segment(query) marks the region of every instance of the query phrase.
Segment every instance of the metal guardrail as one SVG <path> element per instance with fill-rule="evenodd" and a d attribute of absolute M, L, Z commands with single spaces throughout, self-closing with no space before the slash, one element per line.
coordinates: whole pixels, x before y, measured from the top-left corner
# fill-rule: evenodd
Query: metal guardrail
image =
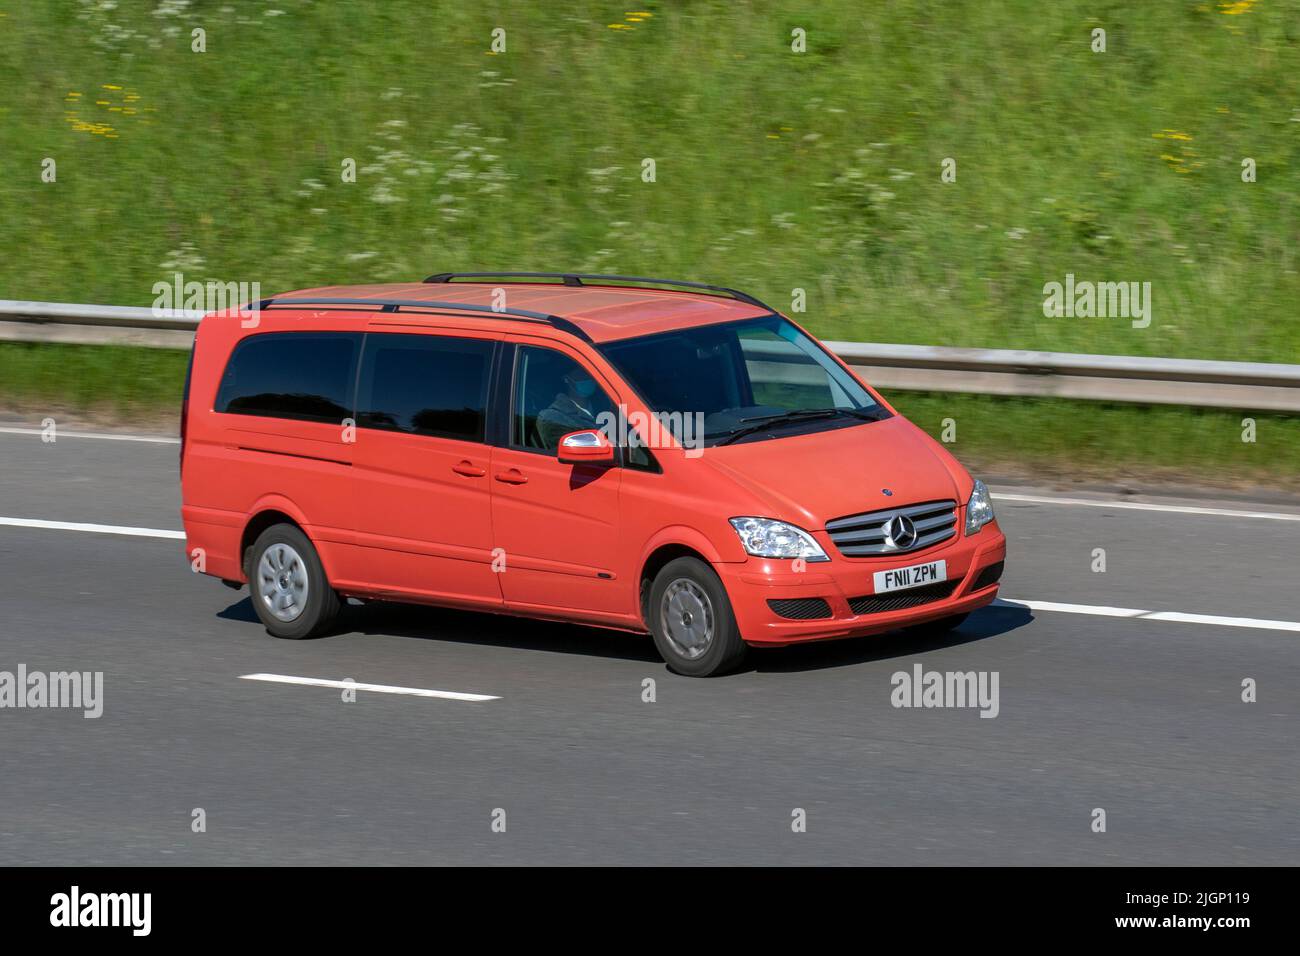
<path fill-rule="evenodd" d="M 1270 411 L 1300 413 L 1300 365 L 1150 357 L 845 342 L 824 343 L 874 385 L 887 389 L 963 392 L 981 394 Z"/>
<path fill-rule="evenodd" d="M 130 328 L 172 329 L 193 331 L 205 312 L 200 310 L 157 310 L 141 307 L 57 303 L 13 300 L 0 300 L 0 318 L 18 322 L 68 324 Z"/>
<path fill-rule="evenodd" d="M 204 312 L 179 310 L 157 312 L 151 308 L 0 300 L 0 341 L 37 341 L 73 344 L 113 344 L 149 347 L 189 349 L 195 329 Z"/>
<path fill-rule="evenodd" d="M 1300 365 L 890 344 L 843 342 L 824 343 L 874 385 L 888 391 L 893 389 L 1225 408 L 1300 413 Z M 132 345 L 168 348 L 188 348 L 202 312 L 183 310 L 163 312 L 146 308 L 0 300 L 0 340 Z"/>

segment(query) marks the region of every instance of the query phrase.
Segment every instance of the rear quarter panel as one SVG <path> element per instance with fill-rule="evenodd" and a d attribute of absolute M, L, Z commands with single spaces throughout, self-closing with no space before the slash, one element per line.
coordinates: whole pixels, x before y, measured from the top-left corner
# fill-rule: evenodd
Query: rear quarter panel
<path fill-rule="evenodd" d="M 287 331 L 359 331 L 356 317 L 334 317 L 306 312 L 276 310 L 246 320 L 228 312 L 205 315 L 197 331 L 188 404 L 187 438 L 182 457 L 182 517 L 186 533 L 186 549 L 192 563 L 207 573 L 242 582 L 240 539 L 251 518 L 268 508 L 281 511 L 294 518 L 317 545 L 328 575 L 335 560 L 335 545 L 350 538 L 349 488 L 352 447 L 341 424 L 301 421 L 216 412 L 214 406 L 224 369 L 236 344 L 251 335 Z"/>

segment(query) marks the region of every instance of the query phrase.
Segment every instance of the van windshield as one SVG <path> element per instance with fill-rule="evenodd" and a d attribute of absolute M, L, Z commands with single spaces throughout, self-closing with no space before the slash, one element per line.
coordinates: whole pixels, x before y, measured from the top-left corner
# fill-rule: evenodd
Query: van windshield
<path fill-rule="evenodd" d="M 600 350 L 681 442 L 684 434 L 708 445 L 759 440 L 888 418 L 889 412 L 815 342 L 785 318 L 773 315 L 753 319 L 693 328 L 607 343 Z"/>

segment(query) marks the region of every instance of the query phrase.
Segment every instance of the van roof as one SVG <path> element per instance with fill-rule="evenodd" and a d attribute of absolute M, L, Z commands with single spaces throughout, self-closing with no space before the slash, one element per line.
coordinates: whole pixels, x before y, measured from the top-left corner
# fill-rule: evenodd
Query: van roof
<path fill-rule="evenodd" d="M 554 274 L 565 283 L 542 280 L 516 281 L 503 272 L 504 281 L 450 281 L 455 275 L 443 274 L 420 283 L 410 283 L 320 287 L 283 293 L 263 302 L 263 308 L 272 302 L 278 308 L 288 308 L 296 299 L 332 311 L 349 307 L 320 301 L 330 299 L 375 300 L 376 304 L 441 302 L 469 307 L 465 319 L 492 317 L 508 320 L 511 314 L 493 314 L 494 289 L 507 288 L 505 303 L 511 312 L 534 313 L 566 320 L 558 326 L 575 326 L 582 335 L 597 343 L 771 314 L 773 310 L 749 295 L 720 287 L 698 286 L 702 291 L 648 288 L 621 284 L 604 284 L 604 279 L 616 280 L 624 277 L 582 276 L 575 274 Z M 404 321 L 417 320 L 422 313 L 402 311 Z M 669 280 L 629 278 L 623 281 L 673 283 Z M 481 315 L 473 307 L 482 307 Z"/>

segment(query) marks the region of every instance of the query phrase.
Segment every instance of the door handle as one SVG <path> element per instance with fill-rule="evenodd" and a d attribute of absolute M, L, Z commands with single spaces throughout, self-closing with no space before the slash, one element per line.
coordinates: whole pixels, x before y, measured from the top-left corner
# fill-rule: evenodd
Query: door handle
<path fill-rule="evenodd" d="M 517 469 L 512 468 L 504 472 L 498 473 L 494 476 L 496 480 L 504 483 L 518 485 L 526 483 L 529 479 Z"/>
<path fill-rule="evenodd" d="M 482 477 L 486 475 L 486 468 L 475 467 L 469 460 L 463 460 L 452 467 L 452 471 L 458 474 L 468 477 Z"/>

